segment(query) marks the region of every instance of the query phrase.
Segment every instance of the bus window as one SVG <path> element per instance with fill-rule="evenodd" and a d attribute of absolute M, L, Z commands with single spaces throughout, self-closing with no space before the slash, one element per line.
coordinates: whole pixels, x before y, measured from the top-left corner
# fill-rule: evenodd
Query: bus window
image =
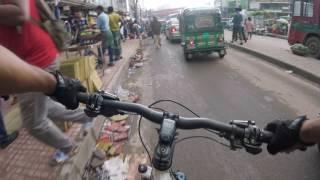
<path fill-rule="evenodd" d="M 313 17 L 313 0 L 304 0 L 303 5 L 303 16 L 306 17 Z"/>
<path fill-rule="evenodd" d="M 293 16 L 301 16 L 301 1 L 298 1 L 298 0 L 294 2 L 294 9 Z"/>

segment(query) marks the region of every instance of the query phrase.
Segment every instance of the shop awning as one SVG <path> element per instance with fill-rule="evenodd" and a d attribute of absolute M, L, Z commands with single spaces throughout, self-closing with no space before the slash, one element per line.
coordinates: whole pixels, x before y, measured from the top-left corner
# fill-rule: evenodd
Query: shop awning
<path fill-rule="evenodd" d="M 60 3 L 61 6 L 66 6 L 64 5 L 73 6 L 77 6 L 85 8 L 89 8 L 89 9 L 97 7 L 95 6 L 97 5 L 90 3 L 86 2 L 83 0 L 61 0 Z"/>

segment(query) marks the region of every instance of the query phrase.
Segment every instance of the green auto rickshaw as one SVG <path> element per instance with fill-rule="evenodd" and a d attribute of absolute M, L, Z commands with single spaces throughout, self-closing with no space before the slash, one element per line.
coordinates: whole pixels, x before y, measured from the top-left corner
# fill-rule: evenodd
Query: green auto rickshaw
<path fill-rule="evenodd" d="M 226 45 L 224 39 L 224 34 L 223 25 L 221 22 L 221 14 L 219 9 L 210 8 L 206 7 L 207 8 L 189 8 L 183 10 L 179 17 L 180 29 L 181 36 L 183 49 L 186 60 L 190 60 L 195 55 L 206 54 L 210 54 L 213 52 L 217 52 L 222 59 L 226 54 Z"/>

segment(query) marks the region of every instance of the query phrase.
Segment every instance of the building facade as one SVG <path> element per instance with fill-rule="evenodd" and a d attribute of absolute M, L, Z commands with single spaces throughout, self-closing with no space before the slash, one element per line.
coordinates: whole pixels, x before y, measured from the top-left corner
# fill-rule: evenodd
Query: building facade
<path fill-rule="evenodd" d="M 290 9 L 291 1 L 287 0 L 250 0 L 249 7 L 249 9 L 256 10 L 261 10 L 277 12 L 289 13 Z"/>
<path fill-rule="evenodd" d="M 271 13 L 282 15 L 290 15 L 291 13 L 291 0 L 216 0 L 215 3 L 215 7 L 216 7 L 220 8 L 223 15 L 224 16 L 234 11 L 234 8 L 239 7 L 243 8 L 241 9 L 246 9 L 250 11 L 258 10 L 262 10 Z"/>

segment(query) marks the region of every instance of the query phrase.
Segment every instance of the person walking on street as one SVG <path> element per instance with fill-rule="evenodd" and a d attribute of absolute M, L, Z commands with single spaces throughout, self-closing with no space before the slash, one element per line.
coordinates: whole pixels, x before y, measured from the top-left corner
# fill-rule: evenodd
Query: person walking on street
<path fill-rule="evenodd" d="M 139 39 L 140 37 L 140 33 L 139 28 L 140 30 L 140 26 L 137 21 L 138 20 L 134 20 L 133 27 L 133 31 L 136 39 Z"/>
<path fill-rule="evenodd" d="M 118 60 L 122 59 L 121 52 L 121 40 L 120 29 L 121 17 L 118 13 L 114 12 L 114 10 L 112 6 L 111 6 L 109 7 L 108 8 L 109 22 L 111 31 L 113 36 L 114 42 L 114 53 L 115 59 L 113 60 Z"/>
<path fill-rule="evenodd" d="M 128 22 L 124 17 L 123 20 L 123 27 L 124 41 L 127 40 L 128 36 Z"/>
<path fill-rule="evenodd" d="M 248 34 L 248 39 L 250 39 L 251 40 L 254 27 L 254 25 L 252 21 L 251 17 L 248 17 L 248 18 L 245 24 L 246 30 L 246 31 Z"/>
<path fill-rule="evenodd" d="M 104 13 L 104 10 L 102 6 L 97 6 L 96 11 L 98 15 L 97 20 L 97 27 L 100 29 L 101 33 L 100 35 L 102 43 L 102 55 L 100 51 L 99 52 L 99 57 L 103 57 L 107 49 L 108 51 L 109 58 L 109 62 L 108 66 L 113 66 L 114 64 L 113 54 L 114 50 L 114 41 L 112 33 L 110 29 L 109 21 L 109 17 L 108 15 Z"/>
<path fill-rule="evenodd" d="M 234 9 L 236 10 L 236 14 L 234 15 L 232 20 L 233 26 L 232 40 L 231 43 L 233 43 L 233 42 L 238 40 L 238 38 L 240 39 L 240 43 L 241 45 L 243 44 L 242 39 L 243 41 L 242 36 L 241 30 L 242 28 L 241 24 L 242 20 L 242 15 L 240 13 L 241 9 L 239 8 Z"/>
<path fill-rule="evenodd" d="M 48 72 L 53 74 L 59 85 L 57 87 L 69 85 L 68 84 L 57 70 L 59 67 L 59 51 L 50 34 L 43 29 L 38 25 L 29 21 L 25 18 L 20 18 L 23 14 L 20 7 L 16 5 L 15 0 L 7 0 L 7 1 L 0 3 L 0 44 L 7 48 L 31 65 L 41 68 Z M 30 93 L 19 94 L 17 95 L 20 103 L 21 113 L 24 125 L 28 130 L 30 134 L 42 142 L 57 149 L 53 156 L 52 160 L 53 164 L 65 162 L 68 158 L 76 153 L 78 149 L 76 144 L 50 121 L 53 120 L 63 120 L 83 122 L 91 122 L 92 118 L 86 116 L 82 109 L 75 109 L 79 106 L 65 106 L 51 99 L 41 92 L 28 92 Z M 42 0 L 28 0 L 27 7 L 29 9 L 31 18 L 35 21 L 39 21 L 40 23 L 39 5 L 48 9 L 46 2 Z M 56 96 L 59 96 L 63 93 L 60 88 L 54 91 Z M 78 81 L 77 86 L 81 91 L 85 91 L 85 88 Z M 63 102 L 62 99 L 66 99 L 70 97 L 61 97 L 59 102 Z M 60 159 L 62 153 L 64 158 L 64 160 Z M 76 99 L 75 94 L 71 98 Z M 67 110 L 66 108 L 73 110 Z"/>
<path fill-rule="evenodd" d="M 154 43 L 156 47 L 156 48 L 160 48 L 161 46 L 161 39 L 160 35 L 161 31 L 161 24 L 156 17 L 153 17 L 153 21 L 151 23 L 151 27 L 152 33 L 154 37 Z"/>
<path fill-rule="evenodd" d="M 241 9 L 239 6 L 241 16 L 242 16 L 241 26 L 240 33 L 242 37 L 246 44 L 247 41 L 247 38 L 245 29 L 245 25 L 247 18 L 247 16 L 245 10 L 241 10 Z"/>

